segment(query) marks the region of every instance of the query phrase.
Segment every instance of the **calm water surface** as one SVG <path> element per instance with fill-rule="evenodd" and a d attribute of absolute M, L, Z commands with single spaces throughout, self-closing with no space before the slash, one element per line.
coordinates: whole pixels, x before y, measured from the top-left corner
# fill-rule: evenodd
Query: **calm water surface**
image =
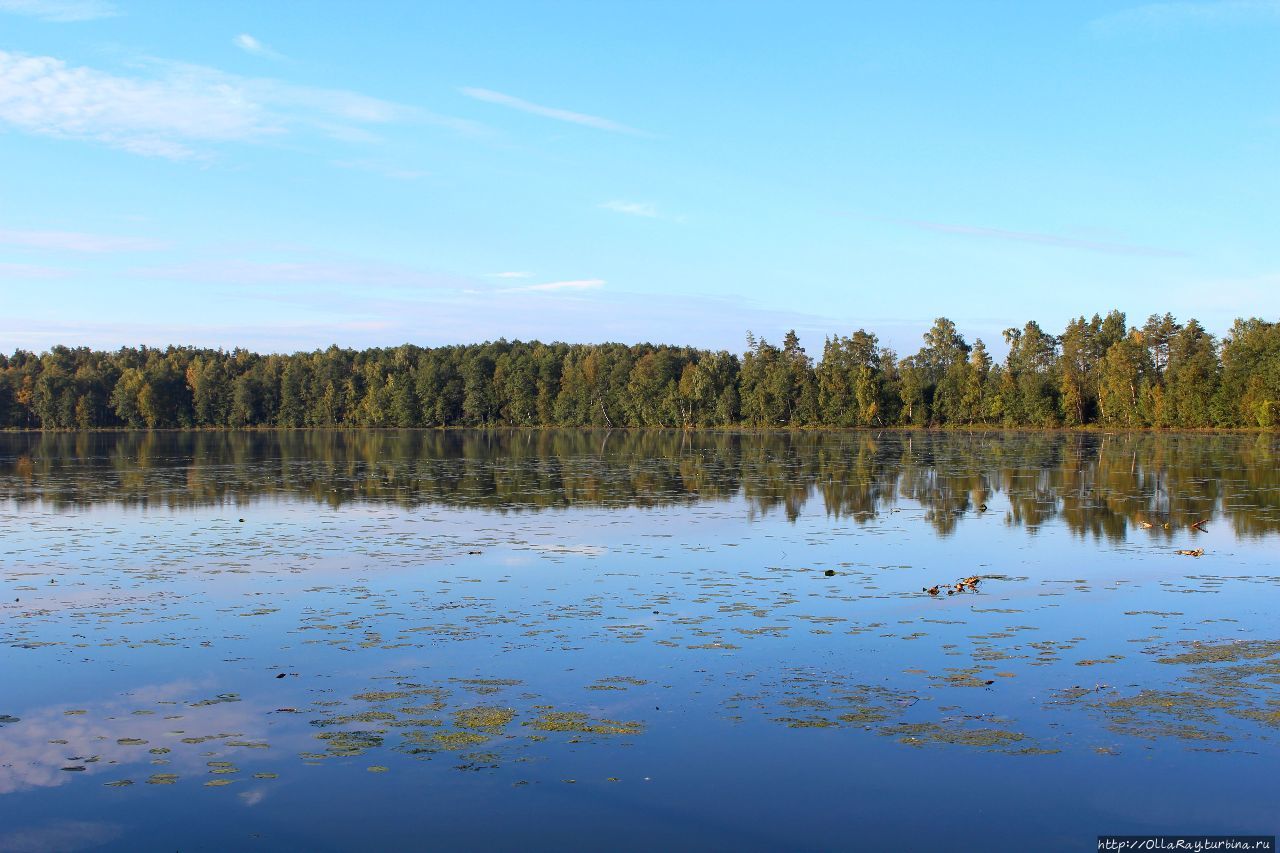
<path fill-rule="evenodd" d="M 234 434 L 0 435 L 0 850 L 768 850 L 903 849 L 1092 850 L 1098 833 L 1276 833 L 1280 828 L 1280 500 L 1279 439 L 1267 436 L 868 433 L 784 435 L 550 432 L 298 432 Z M 973 575 L 981 581 L 953 595 L 922 590 Z"/>

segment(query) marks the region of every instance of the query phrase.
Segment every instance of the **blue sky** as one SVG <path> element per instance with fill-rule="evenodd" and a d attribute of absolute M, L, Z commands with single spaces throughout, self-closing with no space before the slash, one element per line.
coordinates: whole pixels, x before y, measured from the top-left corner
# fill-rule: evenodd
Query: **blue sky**
<path fill-rule="evenodd" d="M 740 351 L 747 328 L 774 341 L 793 326 L 813 354 L 825 335 L 864 327 L 910 352 L 936 315 L 1000 350 L 999 330 L 1034 318 L 1056 333 L 1071 316 L 1121 308 L 1135 321 L 1166 310 L 1224 333 L 1234 316 L 1280 316 L 1280 0 L 1201 2 L 686 2 L 132 2 L 128 0 L 0 0 L 0 349 L 180 343 L 286 351 L 312 347 L 458 343 L 496 338 L 681 342 Z"/>

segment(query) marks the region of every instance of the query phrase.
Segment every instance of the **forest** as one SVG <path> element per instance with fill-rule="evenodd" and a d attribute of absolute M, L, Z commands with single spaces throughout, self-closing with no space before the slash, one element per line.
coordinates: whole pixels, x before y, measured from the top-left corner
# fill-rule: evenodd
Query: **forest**
<path fill-rule="evenodd" d="M 337 347 L 288 355 L 182 347 L 127 347 L 111 352 L 57 346 L 42 355 L 20 350 L 0 357 L 0 429 L 530 426 L 640 428 L 970 427 L 1041 428 L 1098 426 L 1119 429 L 1276 428 L 1280 423 L 1280 323 L 1239 318 L 1220 341 L 1194 319 L 1179 324 L 1171 314 L 1152 315 L 1140 326 L 1129 326 L 1124 313 L 1113 311 L 1104 316 L 1078 317 L 1056 336 L 1033 321 L 1003 332 L 1008 354 L 996 363 L 981 339 L 968 343 L 948 318 L 937 318 L 917 352 L 901 357 L 865 330 L 828 338 L 816 360 L 789 331 L 779 346 L 748 332 L 744 354 L 657 344 L 577 344 L 506 341 L 429 348 L 412 345 L 358 350 Z"/>

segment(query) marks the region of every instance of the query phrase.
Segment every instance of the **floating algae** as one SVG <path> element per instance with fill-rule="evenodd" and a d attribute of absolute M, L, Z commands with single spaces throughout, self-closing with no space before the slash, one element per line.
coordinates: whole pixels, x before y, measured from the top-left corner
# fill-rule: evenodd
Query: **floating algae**
<path fill-rule="evenodd" d="M 348 724 L 357 722 L 362 723 L 371 723 L 385 721 L 391 721 L 397 719 L 394 713 L 373 710 L 341 715 L 321 720 L 313 720 L 312 725 L 325 726 Z"/>
<path fill-rule="evenodd" d="M 430 738 L 440 749 L 452 751 L 460 750 L 487 742 L 491 736 L 472 731 L 448 731 L 431 733 Z"/>
<path fill-rule="evenodd" d="M 1280 641 L 1263 641 L 1247 640 L 1208 644 L 1193 644 L 1192 650 L 1180 654 L 1158 658 L 1156 662 L 1164 664 L 1188 664 L 1192 665 L 1242 661 L 1272 657 L 1280 654 Z"/>
<path fill-rule="evenodd" d="M 1171 739 L 1225 742 L 1250 732 L 1231 725 L 1231 719 L 1272 727 L 1280 726 L 1280 705 L 1274 697 L 1274 685 L 1280 682 L 1280 642 L 1269 640 L 1246 640 L 1184 644 L 1185 651 L 1156 658 L 1157 664 L 1190 666 L 1190 671 L 1176 680 L 1192 689 L 1143 689 L 1134 695 L 1120 696 L 1113 690 L 1105 697 L 1092 698 L 1096 692 L 1080 688 L 1058 692 L 1058 703 L 1082 702 L 1105 719 L 1109 728 L 1116 733 L 1148 740 Z"/>
<path fill-rule="evenodd" d="M 610 684 L 630 686 L 644 686 L 649 684 L 650 682 L 644 679 L 628 676 L 613 676 L 599 679 L 597 683 L 602 684 Z"/>
<path fill-rule="evenodd" d="M 412 697 L 414 694 L 408 691 L 368 691 L 360 694 L 356 694 L 353 698 L 358 700 L 370 702 L 378 702 L 387 701 L 393 699 L 403 699 Z"/>
<path fill-rule="evenodd" d="M 1127 720 L 1131 718 L 1129 715 L 1143 712 L 1163 714 L 1205 722 L 1212 722 L 1215 717 L 1208 710 L 1232 707 L 1230 703 L 1220 700 L 1211 699 L 1197 693 L 1187 692 L 1144 690 L 1134 696 L 1118 698 L 1102 703 L 1104 707 L 1120 713 L 1118 719 Z"/>
<path fill-rule="evenodd" d="M 222 733 L 214 735 L 183 737 L 180 742 L 191 745 L 195 745 L 215 740 L 223 739 L 237 736 L 236 734 L 230 733 Z"/>
<path fill-rule="evenodd" d="M 455 712 L 453 718 L 455 726 L 464 729 L 500 729 L 513 721 L 517 713 L 514 709 L 494 706 L 479 706 L 472 708 L 462 709 Z"/>
<path fill-rule="evenodd" d="M 632 735 L 644 733 L 644 724 L 639 722 L 623 722 L 604 719 L 594 721 L 584 712 L 544 711 L 539 717 L 523 724 L 541 731 L 585 733 L 608 735 Z"/>
<path fill-rule="evenodd" d="M 166 773 L 153 774 L 153 775 L 146 780 L 146 784 L 157 785 L 168 785 L 176 783 L 180 777 L 176 774 Z"/>
<path fill-rule="evenodd" d="M 913 746 L 923 746 L 929 744 L 943 744 L 985 748 L 1000 748 L 1023 740 L 1027 737 L 1023 733 L 992 728 L 970 729 L 955 727 L 944 727 L 935 723 L 900 723 L 883 727 L 879 732 L 886 736 L 898 736 L 901 743 Z"/>
<path fill-rule="evenodd" d="M 485 679 L 473 678 L 471 679 L 450 679 L 455 683 L 461 684 L 463 688 L 479 694 L 485 695 L 497 693 L 506 688 L 521 685 L 523 681 L 516 679 Z"/>
<path fill-rule="evenodd" d="M 329 756 L 335 756 L 348 757 L 361 755 L 367 750 L 380 747 L 383 743 L 383 737 L 380 732 L 368 731 L 340 731 L 336 732 L 321 732 L 314 737 L 326 741 L 326 748 Z"/>
<path fill-rule="evenodd" d="M 839 724 L 835 721 L 823 718 L 815 717 L 805 718 L 783 717 L 774 718 L 775 722 L 782 723 L 791 728 L 836 728 Z"/>

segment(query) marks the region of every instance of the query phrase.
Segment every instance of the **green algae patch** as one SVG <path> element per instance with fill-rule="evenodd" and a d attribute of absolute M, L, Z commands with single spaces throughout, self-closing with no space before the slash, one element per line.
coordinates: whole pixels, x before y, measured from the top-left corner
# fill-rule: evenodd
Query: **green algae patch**
<path fill-rule="evenodd" d="M 146 780 L 146 784 L 157 785 L 168 785 L 176 783 L 180 777 L 176 774 L 166 773 L 153 774 L 153 775 Z"/>
<path fill-rule="evenodd" d="M 412 717 L 412 718 L 397 719 L 385 722 L 388 727 L 402 728 L 439 727 L 444 726 L 444 721 L 439 718 Z"/>
<path fill-rule="evenodd" d="M 455 683 L 460 684 L 463 688 L 478 694 L 487 695 L 497 693 L 507 688 L 521 685 L 523 681 L 516 679 L 486 679 L 474 678 L 472 679 L 450 679 Z"/>
<path fill-rule="evenodd" d="M 524 724 L 540 731 L 584 733 L 607 735 L 635 735 L 643 733 L 644 725 L 639 722 L 623 722 L 604 719 L 594 721 L 584 712 L 544 711 L 539 717 Z"/>
<path fill-rule="evenodd" d="M 253 778 L 261 780 L 271 780 L 278 779 L 279 777 L 278 773 L 268 772 L 259 772 L 253 774 Z"/>
<path fill-rule="evenodd" d="M 236 780 L 224 779 L 215 779 L 204 782 L 204 786 L 209 787 L 220 787 L 233 784 Z"/>
<path fill-rule="evenodd" d="M 318 733 L 315 737 L 326 742 L 327 757 L 341 756 L 346 757 L 358 756 L 370 749 L 379 748 L 383 743 L 383 737 L 380 732 L 370 731 L 339 731 Z"/>
<path fill-rule="evenodd" d="M 945 727 L 934 723 L 902 723 L 883 727 L 880 731 L 882 735 L 898 737 L 900 743 L 913 746 L 923 746 L 929 744 L 955 745 L 988 749 L 1004 747 L 1025 740 L 1027 735 L 1017 732 L 992 728 L 973 729 Z"/>
<path fill-rule="evenodd" d="M 111 787 L 115 788 L 132 786 L 135 783 L 130 779 L 123 779 L 110 782 L 104 783 L 104 787 Z"/>
<path fill-rule="evenodd" d="M 1249 720 L 1273 727 L 1280 727 L 1280 708 L 1273 707 L 1267 710 L 1261 709 L 1241 709 L 1235 708 L 1231 709 L 1227 712 L 1239 718 Z"/>
<path fill-rule="evenodd" d="M 368 691 L 353 696 L 354 699 L 369 702 L 381 702 L 396 699 L 406 699 L 411 698 L 414 694 L 408 691 Z"/>
<path fill-rule="evenodd" d="M 458 710 L 453 715 L 454 725 L 461 729 L 500 729 L 510 724 L 516 716 L 516 711 L 511 708 L 492 706 L 479 706 L 477 707 Z"/>
<path fill-rule="evenodd" d="M 138 738 L 120 738 L 115 742 L 119 745 L 124 746 L 137 746 L 146 745 L 149 741 Z"/>
<path fill-rule="evenodd" d="M 472 731 L 447 731 L 431 733 L 430 740 L 441 749 L 452 751 L 461 750 L 487 742 L 491 736 Z"/>
<path fill-rule="evenodd" d="M 1271 698 L 1274 680 L 1280 677 L 1280 642 L 1251 640 L 1187 645 L 1188 651 L 1156 659 L 1158 663 L 1191 666 L 1190 672 L 1180 677 L 1177 682 L 1193 689 L 1144 689 L 1133 695 L 1119 695 L 1114 691 L 1099 697 L 1096 690 L 1075 689 L 1059 692 L 1059 704 L 1082 703 L 1102 716 L 1111 731 L 1138 739 L 1226 742 L 1255 733 L 1231 720 L 1270 727 L 1280 726 L 1280 707 Z"/>
<path fill-rule="evenodd" d="M 1204 644 L 1195 644 L 1190 651 L 1157 659 L 1157 663 L 1195 665 L 1234 662 L 1267 658 L 1280 654 L 1280 641 L 1233 641 L 1224 643 Z"/>
<path fill-rule="evenodd" d="M 886 710 L 872 707 L 865 707 L 836 716 L 838 721 L 849 724 L 869 724 L 883 721 L 890 718 L 890 714 Z"/>
<path fill-rule="evenodd" d="M 929 676 L 930 681 L 944 684 L 951 687 L 981 688 L 989 685 L 989 680 L 981 678 L 982 670 L 977 667 L 958 670 L 952 669 L 945 675 Z"/>
<path fill-rule="evenodd" d="M 791 728 L 836 728 L 840 725 L 835 721 L 818 717 L 803 718 L 785 717 L 774 718 L 774 722 L 784 724 Z"/>
<path fill-rule="evenodd" d="M 191 745 L 196 745 L 215 740 L 218 740 L 237 736 L 235 734 L 229 733 L 221 733 L 221 734 L 201 736 L 183 737 L 180 742 Z"/>
<path fill-rule="evenodd" d="M 1142 712 L 1175 715 L 1181 718 L 1211 723 L 1215 718 L 1209 711 L 1233 707 L 1231 703 L 1218 699 L 1212 699 L 1195 692 L 1142 690 L 1135 696 L 1117 698 L 1101 703 L 1107 708 L 1124 716 Z"/>

